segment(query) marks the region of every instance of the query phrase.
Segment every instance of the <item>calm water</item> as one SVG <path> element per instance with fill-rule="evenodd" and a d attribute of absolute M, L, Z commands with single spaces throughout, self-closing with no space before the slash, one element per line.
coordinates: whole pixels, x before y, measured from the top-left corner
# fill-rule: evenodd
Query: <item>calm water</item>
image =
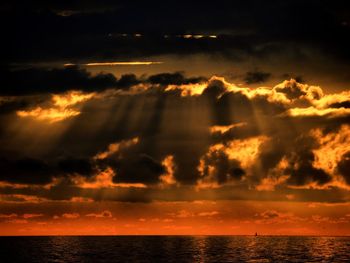
<path fill-rule="evenodd" d="M 350 262 L 350 238 L 346 237 L 274 237 L 260 236 L 256 237 L 222 236 L 127 236 L 115 237 L 111 236 L 93 237 L 86 236 L 82 237 L 0 237 L 0 262 Z"/>

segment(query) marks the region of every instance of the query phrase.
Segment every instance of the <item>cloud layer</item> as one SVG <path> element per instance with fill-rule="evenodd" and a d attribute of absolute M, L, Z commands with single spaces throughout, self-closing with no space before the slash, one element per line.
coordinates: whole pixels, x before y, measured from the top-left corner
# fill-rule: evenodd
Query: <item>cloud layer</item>
<path fill-rule="evenodd" d="M 272 192 L 270 199 L 284 199 L 288 195 L 308 199 L 308 194 L 316 189 L 322 192 L 343 191 L 341 195 L 331 197 L 341 201 L 346 201 L 349 187 L 348 157 L 350 152 L 349 141 L 350 95 L 348 91 L 326 95 L 320 87 L 299 83 L 292 78 L 271 88 L 267 87 L 250 88 L 228 82 L 223 78 L 215 76 L 209 79 L 186 77 L 180 73 L 164 73 L 150 76 L 137 77 L 133 75 L 123 76 L 119 79 L 108 75 L 91 75 L 84 70 L 74 67 L 41 71 L 45 76 L 43 86 L 54 83 L 56 73 L 81 75 L 84 80 L 81 86 L 57 84 L 65 89 L 35 89 L 29 80 L 28 86 L 13 84 L 15 93 L 4 92 L 1 104 L 14 103 L 25 99 L 29 103 L 3 112 L 2 117 L 9 125 L 3 126 L 0 139 L 4 146 L 1 152 L 0 164 L 2 172 L 0 177 L 1 193 L 8 195 L 33 195 L 39 198 L 58 199 L 84 198 L 133 201 L 159 199 L 178 199 L 177 194 L 194 192 L 199 198 L 210 199 L 209 191 L 215 191 L 215 198 L 244 199 L 256 198 L 251 192 Z M 235 195 L 228 194 L 227 189 L 240 189 Z M 101 86 L 99 80 L 111 80 L 110 84 Z M 19 141 L 26 142 L 27 148 L 20 147 Z M 21 129 L 30 124 L 31 130 Z M 41 78 L 35 81 L 40 88 Z M 313 195 L 316 200 L 322 196 Z"/>

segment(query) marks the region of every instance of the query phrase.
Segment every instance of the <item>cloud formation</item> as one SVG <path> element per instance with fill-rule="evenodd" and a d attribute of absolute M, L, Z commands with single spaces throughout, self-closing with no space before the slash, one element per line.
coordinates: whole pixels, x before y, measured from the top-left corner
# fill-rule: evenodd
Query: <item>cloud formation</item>
<path fill-rule="evenodd" d="M 147 77 L 120 77 L 131 85 L 121 91 L 119 87 L 99 90 L 91 87 L 94 92 L 83 90 L 69 90 L 32 101 L 31 108 L 21 111 L 28 113 L 38 108 L 75 111 L 80 113 L 74 116 L 56 145 L 45 150 L 35 147 L 32 154 L 10 155 L 2 153 L 1 166 L 4 172 L 1 176 L 2 191 L 7 194 L 18 195 L 38 195 L 38 198 L 63 199 L 82 198 L 128 200 L 176 199 L 177 192 L 193 191 L 203 198 L 208 198 L 206 191 L 217 191 L 218 195 L 227 196 L 226 189 L 239 188 L 241 198 L 249 198 L 248 191 L 273 192 L 281 199 L 280 192 L 286 192 L 282 197 L 306 195 L 308 190 L 349 189 L 349 177 L 347 172 L 348 156 L 348 121 L 350 117 L 347 106 L 350 99 L 348 91 L 326 95 L 320 87 L 299 83 L 293 79 L 285 81 L 273 87 L 260 87 L 252 88 L 228 82 L 224 78 L 215 76 L 207 80 L 200 78 L 186 78 L 180 73 L 170 74 L 166 73 Z M 63 119 L 51 118 L 38 126 L 55 129 Z M 12 115 L 12 120 L 18 127 L 26 118 Z M 9 139 L 6 150 L 21 152 Z M 38 115 L 26 121 L 34 123 Z M 6 131 L 0 139 L 6 140 Z M 80 195 L 73 194 L 80 190 Z M 183 198 L 190 198 L 187 193 Z M 134 90 L 142 85 L 142 89 Z M 118 189 L 118 194 L 112 191 Z M 37 190 L 31 189 L 34 185 Z"/>
<path fill-rule="evenodd" d="M 15 69 L 7 68 L 3 69 L 4 76 L 3 80 L 4 88 L 0 92 L 0 96 L 17 96 L 43 94 L 53 93 L 54 94 L 59 94 L 74 90 L 87 93 L 100 92 L 109 89 L 123 90 L 128 89 L 139 84 L 160 85 L 164 86 L 169 85 L 193 84 L 206 81 L 205 77 L 193 77 L 187 78 L 182 72 L 168 73 L 162 73 L 139 78 L 134 74 L 125 74 L 117 78 L 113 74 L 102 72 L 94 74 L 79 66 L 67 66 L 60 68 L 48 68 L 32 67 L 28 69 Z M 83 95 L 81 94 L 66 94 L 65 98 L 59 97 L 53 97 L 54 102 L 59 103 L 62 101 L 76 103 L 80 101 L 77 95 Z"/>

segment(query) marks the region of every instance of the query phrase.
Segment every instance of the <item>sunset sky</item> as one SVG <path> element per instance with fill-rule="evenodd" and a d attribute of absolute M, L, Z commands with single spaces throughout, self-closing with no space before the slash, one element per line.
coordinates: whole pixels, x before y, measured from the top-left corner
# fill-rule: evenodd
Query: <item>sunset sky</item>
<path fill-rule="evenodd" d="M 109 1 L 105 0 L 67 1 L 23 1 L 13 0 L 0 3 L 2 36 L 0 106 L 0 235 L 174 235 L 197 234 L 250 235 L 256 232 L 268 235 L 350 235 L 350 37 L 350 1 L 332 0 L 259 1 L 255 0 L 202 2 L 198 1 Z"/>

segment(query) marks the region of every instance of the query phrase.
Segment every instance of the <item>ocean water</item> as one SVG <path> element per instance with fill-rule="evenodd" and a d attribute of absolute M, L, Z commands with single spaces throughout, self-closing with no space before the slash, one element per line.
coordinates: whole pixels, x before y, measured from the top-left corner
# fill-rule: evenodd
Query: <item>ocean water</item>
<path fill-rule="evenodd" d="M 53 236 L 51 237 L 0 237 L 0 262 L 350 262 L 350 237 L 304 237 L 244 236 Z"/>

